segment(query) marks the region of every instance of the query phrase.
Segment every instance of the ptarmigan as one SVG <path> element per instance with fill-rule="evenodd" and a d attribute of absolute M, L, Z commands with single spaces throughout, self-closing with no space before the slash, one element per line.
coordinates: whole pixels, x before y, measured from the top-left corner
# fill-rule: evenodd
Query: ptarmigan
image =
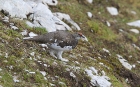
<path fill-rule="evenodd" d="M 29 40 L 42 43 L 47 45 L 48 46 L 50 55 L 63 61 L 69 61 L 66 59 L 62 58 L 62 55 L 63 51 L 68 51 L 74 49 L 78 43 L 79 38 L 80 39 L 88 41 L 87 40 L 87 38 L 81 33 L 71 33 L 67 31 L 61 30 L 57 31 L 51 32 L 41 35 L 32 37 L 26 37 L 23 39 L 28 40 Z"/>

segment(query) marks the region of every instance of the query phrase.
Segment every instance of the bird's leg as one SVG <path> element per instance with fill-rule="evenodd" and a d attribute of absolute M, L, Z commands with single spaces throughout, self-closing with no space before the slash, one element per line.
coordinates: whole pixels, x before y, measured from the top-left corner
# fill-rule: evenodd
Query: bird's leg
<path fill-rule="evenodd" d="M 57 57 L 55 55 L 55 51 L 51 49 L 50 48 L 49 52 L 51 56 L 57 59 Z"/>
<path fill-rule="evenodd" d="M 56 57 L 62 61 L 68 62 L 68 60 L 64 58 L 62 58 L 62 55 L 63 51 L 58 51 L 56 55 L 58 56 Z"/>

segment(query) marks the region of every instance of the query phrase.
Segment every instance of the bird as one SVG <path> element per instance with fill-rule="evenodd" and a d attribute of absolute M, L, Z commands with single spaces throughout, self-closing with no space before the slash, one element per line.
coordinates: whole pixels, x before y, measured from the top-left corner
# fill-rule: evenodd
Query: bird
<path fill-rule="evenodd" d="M 68 31 L 64 30 L 56 30 L 58 31 L 51 32 L 36 36 L 32 37 L 26 37 L 22 39 L 27 40 L 38 42 L 44 44 L 46 44 L 48 46 L 50 55 L 53 57 L 58 59 L 62 61 L 68 62 L 68 60 L 62 57 L 63 52 L 65 51 L 69 51 L 73 49 L 77 46 L 79 40 L 82 39 L 84 41 L 88 41 L 86 37 L 87 36 L 85 36 L 80 32 L 72 33 Z"/>

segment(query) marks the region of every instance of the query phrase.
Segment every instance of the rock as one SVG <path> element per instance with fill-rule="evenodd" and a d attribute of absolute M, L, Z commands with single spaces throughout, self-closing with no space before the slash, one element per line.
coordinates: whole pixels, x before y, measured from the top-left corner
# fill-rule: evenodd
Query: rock
<path fill-rule="evenodd" d="M 32 7 L 27 4 L 27 3 L 22 0 L 1 0 L 0 3 L 0 10 L 2 10 L 7 13 L 8 12 L 11 17 L 27 18 L 26 15 L 32 12 L 33 12 Z"/>
<path fill-rule="evenodd" d="M 26 34 L 27 36 L 28 32 L 27 30 L 23 30 L 21 33 L 21 35 L 25 36 Z"/>
<path fill-rule="evenodd" d="M 130 29 L 130 31 L 136 34 L 139 34 L 139 30 L 135 29 Z"/>
<path fill-rule="evenodd" d="M 127 60 L 125 60 L 122 56 L 117 54 L 118 60 L 119 58 L 120 63 L 122 63 L 122 65 L 126 68 L 130 70 L 132 69 L 132 65 L 129 64 Z"/>
<path fill-rule="evenodd" d="M 16 30 L 19 28 L 15 26 L 11 26 L 11 29 Z"/>
<path fill-rule="evenodd" d="M 2 21 L 6 23 L 10 22 L 9 21 L 9 17 L 5 16 L 4 17 L 3 19 L 2 17 Z"/>
<path fill-rule="evenodd" d="M 40 3 L 35 7 L 34 8 L 34 14 L 31 15 L 30 18 L 31 19 L 35 20 L 32 22 L 34 23 L 25 22 L 29 24 L 29 26 L 40 27 L 45 27 L 46 28 L 48 32 L 50 32 L 58 30 L 71 30 L 71 28 L 66 24 L 58 18 L 52 14 L 52 12 L 48 9 L 49 8 L 44 5 L 45 4 Z"/>
<path fill-rule="evenodd" d="M 107 11 L 112 15 L 118 15 L 118 11 L 117 8 L 113 7 L 107 7 Z"/>
<path fill-rule="evenodd" d="M 137 13 L 135 11 L 131 11 L 132 14 L 136 15 Z"/>
<path fill-rule="evenodd" d="M 38 35 L 32 32 L 30 32 L 29 35 L 31 37 L 37 36 Z"/>
<path fill-rule="evenodd" d="M 94 1 L 92 0 L 87 0 L 88 3 L 92 3 Z"/>
<path fill-rule="evenodd" d="M 87 12 L 88 17 L 90 18 L 94 17 L 93 16 L 91 12 Z"/>
<path fill-rule="evenodd" d="M 111 26 L 110 22 L 106 21 L 107 26 L 110 27 Z"/>
<path fill-rule="evenodd" d="M 92 73 L 96 70 L 94 69 L 95 70 L 91 69 L 86 69 L 85 71 L 87 74 L 91 79 L 90 81 L 92 82 L 90 82 L 92 86 L 99 87 L 111 87 L 111 83 L 107 80 L 110 80 L 109 77 L 105 76 L 101 76 L 95 75 Z"/>
<path fill-rule="evenodd" d="M 33 22 L 31 22 L 27 21 L 26 24 L 27 24 L 31 27 L 42 27 L 46 28 L 47 31 L 50 32 L 58 30 L 71 30 L 71 28 L 65 23 L 53 14 L 49 8 L 48 5 L 57 5 L 58 1 L 56 0 L 1 0 L 0 3 L 0 11 L 3 11 L 7 13 L 8 11 L 8 13 L 11 17 L 15 17 L 23 19 L 23 18 L 28 19 L 26 18 L 31 19 L 29 20 Z M 66 19 L 68 22 L 69 23 L 73 25 L 71 27 L 75 29 L 80 30 L 80 28 L 69 16 L 68 18 L 69 14 Z M 7 23 L 8 22 L 10 21 L 8 20 L 2 20 Z M 17 28 L 12 26 L 13 29 L 17 29 Z M 63 15 L 67 16 L 64 14 L 63 14 Z"/>
<path fill-rule="evenodd" d="M 54 15 L 55 16 L 61 20 L 63 20 L 67 22 L 72 25 L 71 27 L 76 30 L 81 30 L 77 23 L 76 23 L 72 20 L 68 14 L 57 12 L 53 13 Z"/>
<path fill-rule="evenodd" d="M 136 21 L 127 23 L 127 25 L 136 27 L 140 27 L 140 20 L 138 20 Z"/>
<path fill-rule="evenodd" d="M 56 0 L 42 0 L 43 3 L 46 3 L 51 6 L 57 5 L 58 1 Z"/>

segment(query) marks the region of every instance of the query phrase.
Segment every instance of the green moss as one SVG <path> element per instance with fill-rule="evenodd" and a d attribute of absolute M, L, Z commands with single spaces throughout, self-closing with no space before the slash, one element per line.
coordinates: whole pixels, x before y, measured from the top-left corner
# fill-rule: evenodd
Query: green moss
<path fill-rule="evenodd" d="M 138 41 L 138 37 L 136 37 L 136 36 L 131 34 L 127 34 L 128 39 L 129 39 L 133 42 L 137 42 Z"/>
<path fill-rule="evenodd" d="M 111 80 L 112 86 L 115 87 L 124 87 L 124 83 L 123 85 L 122 82 L 121 82 L 113 75 L 109 75 L 109 77 Z"/>
<path fill-rule="evenodd" d="M 12 76 L 10 72 L 4 71 L 5 72 L 0 72 L 0 76 L 2 76 L 2 78 L 0 78 L 0 84 L 4 87 L 13 87 L 14 85 Z"/>
<path fill-rule="evenodd" d="M 102 23 L 98 21 L 88 21 L 87 23 L 90 28 L 93 32 L 95 34 L 99 37 L 104 39 L 107 40 L 111 41 L 116 39 L 117 36 L 112 30 Z"/>
<path fill-rule="evenodd" d="M 36 33 L 40 34 L 44 34 L 48 32 L 47 31 L 46 28 L 40 27 L 35 27 L 33 31 Z"/>

